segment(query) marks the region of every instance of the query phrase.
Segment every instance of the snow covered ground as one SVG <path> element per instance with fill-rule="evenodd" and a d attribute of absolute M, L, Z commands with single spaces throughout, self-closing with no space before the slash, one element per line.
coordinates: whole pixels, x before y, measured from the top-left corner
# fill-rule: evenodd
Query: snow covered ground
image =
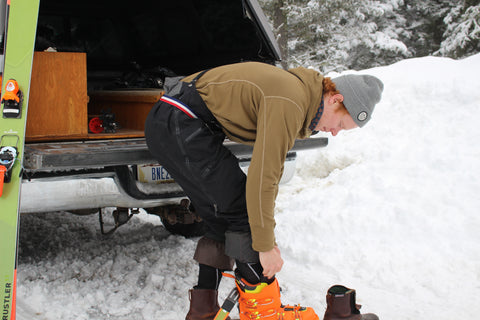
<path fill-rule="evenodd" d="M 385 82 L 385 92 L 371 122 L 364 128 L 342 133 L 330 140 L 329 147 L 299 154 L 297 174 L 291 182 L 282 186 L 277 202 L 277 239 L 285 261 L 284 269 L 278 275 L 285 303 L 300 303 L 314 307 L 322 319 L 325 306 L 325 294 L 329 286 L 339 283 L 357 289 L 357 302 L 363 304 L 362 312 L 375 312 L 384 320 L 455 319 L 476 319 L 480 313 L 480 145 L 480 54 L 460 61 L 429 57 L 402 61 L 390 66 L 363 71 L 377 76 Z M 90 319 L 183 319 L 188 308 L 187 290 L 196 282 L 197 267 L 192 260 L 196 240 L 168 235 L 156 217 L 141 214 L 108 239 L 100 235 L 97 216 L 79 217 L 64 212 L 22 216 L 21 220 L 17 311 L 19 319 L 77 320 Z M 220 294 L 223 299 L 233 285 L 230 279 L 223 279 Z"/>

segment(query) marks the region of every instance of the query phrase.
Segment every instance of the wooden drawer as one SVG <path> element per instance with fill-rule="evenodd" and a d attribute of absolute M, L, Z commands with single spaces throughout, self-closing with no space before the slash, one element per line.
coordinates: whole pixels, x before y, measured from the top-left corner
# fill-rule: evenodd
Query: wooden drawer
<path fill-rule="evenodd" d="M 88 125 L 87 107 L 88 103 L 86 69 L 86 53 L 49 52 L 35 52 L 33 63 L 26 131 L 26 141 L 63 140 L 80 139 L 88 137 Z"/>

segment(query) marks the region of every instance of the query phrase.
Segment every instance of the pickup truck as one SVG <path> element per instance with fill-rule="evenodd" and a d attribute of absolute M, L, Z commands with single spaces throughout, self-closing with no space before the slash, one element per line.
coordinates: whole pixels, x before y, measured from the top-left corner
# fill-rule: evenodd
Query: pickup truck
<path fill-rule="evenodd" d="M 181 189 L 170 177 L 163 167 L 155 161 L 148 151 L 144 139 L 144 122 L 150 108 L 161 97 L 164 83 L 170 77 L 182 76 L 220 65 L 245 61 L 258 61 L 275 64 L 281 59 L 279 47 L 257 0 L 163 0 L 135 2 L 124 0 L 40 0 L 27 120 L 20 207 L 21 213 L 64 211 L 82 214 L 99 213 L 101 219 L 103 209 L 113 207 L 114 228 L 101 231 L 108 234 L 127 221 L 139 208 L 159 216 L 169 231 L 187 236 L 199 235 L 202 231 L 202 221 L 189 210 L 189 203 Z M 324 146 L 329 142 L 326 138 L 298 140 L 288 155 L 282 181 L 289 181 L 294 174 L 296 151 Z M 225 140 L 225 145 L 238 157 L 241 167 L 248 170 L 252 148 Z M 4 14 L 0 12 L 0 29 L 5 30 Z M 0 10 L 5 11 L 6 0 L 0 0 Z"/>

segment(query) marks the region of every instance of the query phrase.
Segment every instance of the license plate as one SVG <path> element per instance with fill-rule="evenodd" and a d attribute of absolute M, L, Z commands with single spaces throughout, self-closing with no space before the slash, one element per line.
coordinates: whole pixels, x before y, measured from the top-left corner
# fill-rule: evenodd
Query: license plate
<path fill-rule="evenodd" d="M 166 183 L 170 183 L 175 181 L 173 179 L 164 167 L 158 164 L 150 164 L 148 165 L 141 165 L 137 166 L 137 174 L 139 182 L 155 184 Z"/>

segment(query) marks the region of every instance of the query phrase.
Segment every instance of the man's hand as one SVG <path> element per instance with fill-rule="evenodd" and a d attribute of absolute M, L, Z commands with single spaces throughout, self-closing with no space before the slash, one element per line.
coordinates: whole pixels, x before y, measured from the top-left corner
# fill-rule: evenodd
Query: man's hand
<path fill-rule="evenodd" d="M 281 270 L 284 262 L 282 258 L 281 259 L 281 254 L 279 249 L 276 245 L 272 250 L 265 252 L 259 252 L 260 262 L 263 268 L 263 275 L 269 279 L 273 277 L 277 273 Z"/>

